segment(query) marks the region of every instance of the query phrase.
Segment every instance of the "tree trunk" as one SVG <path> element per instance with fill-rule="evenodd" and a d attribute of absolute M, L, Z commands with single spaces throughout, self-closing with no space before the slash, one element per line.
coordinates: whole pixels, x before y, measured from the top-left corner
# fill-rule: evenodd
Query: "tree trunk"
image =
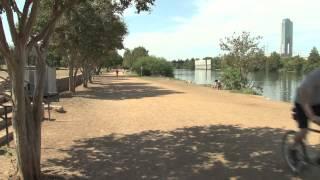
<path fill-rule="evenodd" d="M 241 55 L 238 62 L 239 62 L 239 66 L 238 69 L 239 67 L 240 79 L 240 89 L 244 88 L 243 87 L 243 80 L 242 67 L 242 60 Z"/>
<path fill-rule="evenodd" d="M 74 79 L 73 84 L 74 90 L 77 86 L 78 80 L 77 76 L 78 70 L 80 68 L 76 67 L 74 71 L 73 78 Z"/>
<path fill-rule="evenodd" d="M 36 138 L 35 136 L 37 143 L 37 147 L 35 148 L 37 155 L 39 158 L 37 160 L 39 164 L 39 171 L 41 170 L 40 166 L 41 160 L 41 123 L 43 119 L 43 107 L 42 105 L 44 93 L 44 86 L 46 67 L 45 60 L 47 56 L 47 49 L 44 49 L 44 52 L 39 49 L 38 53 L 37 62 L 37 84 L 35 88 L 35 92 L 33 94 L 33 100 L 32 109 L 33 119 L 35 123 L 35 132 Z"/>
<path fill-rule="evenodd" d="M 41 153 L 40 155 L 41 147 L 41 122 L 38 116 L 34 116 L 34 113 L 38 114 L 37 108 L 32 107 L 28 96 L 28 92 L 24 89 L 25 64 L 27 57 L 27 51 L 26 47 L 22 46 L 16 46 L 15 50 L 15 54 L 14 58 L 18 65 L 12 68 L 12 77 L 13 103 L 13 124 L 15 139 L 19 174 L 23 180 L 30 180 L 28 179 L 36 180 L 40 179 L 40 161 Z M 41 98 L 37 99 L 40 100 Z"/>
<path fill-rule="evenodd" d="M 92 68 L 91 65 L 88 71 L 88 79 L 90 83 L 93 83 L 93 74 L 94 68 Z"/>
<path fill-rule="evenodd" d="M 73 60 L 70 60 L 69 67 L 69 91 L 70 91 L 74 93 L 75 93 L 75 79 L 73 75 L 74 67 L 74 65 Z"/>
<path fill-rule="evenodd" d="M 77 87 L 78 83 L 78 77 L 77 76 L 79 69 L 77 66 L 74 71 L 73 78 L 74 79 L 73 84 L 74 89 Z"/>
<path fill-rule="evenodd" d="M 88 87 L 87 84 L 87 72 L 85 67 L 83 70 L 83 87 L 87 88 Z"/>
<path fill-rule="evenodd" d="M 89 76 L 89 82 L 92 83 L 93 83 L 93 77 L 91 73 Z"/>
<path fill-rule="evenodd" d="M 85 63 L 83 66 L 83 87 L 87 88 L 88 86 L 88 67 Z"/>

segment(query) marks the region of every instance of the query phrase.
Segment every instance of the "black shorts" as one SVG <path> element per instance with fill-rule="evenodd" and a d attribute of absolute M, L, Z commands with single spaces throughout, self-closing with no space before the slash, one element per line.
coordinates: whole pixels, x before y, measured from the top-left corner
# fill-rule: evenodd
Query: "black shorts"
<path fill-rule="evenodd" d="M 301 105 L 297 103 L 295 103 L 294 113 L 295 119 L 296 120 L 297 120 L 299 127 L 300 128 L 308 128 L 308 118 L 305 113 Z M 320 116 L 320 104 L 318 105 L 316 105 L 312 106 L 312 108 L 314 112 L 317 116 Z"/>

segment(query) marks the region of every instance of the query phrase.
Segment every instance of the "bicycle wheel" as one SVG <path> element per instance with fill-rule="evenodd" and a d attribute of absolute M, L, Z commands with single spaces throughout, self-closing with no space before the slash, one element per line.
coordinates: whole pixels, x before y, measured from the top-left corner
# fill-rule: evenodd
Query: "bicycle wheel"
<path fill-rule="evenodd" d="M 289 167 L 293 173 L 300 173 L 301 169 L 306 165 L 309 160 L 307 153 L 305 144 L 302 142 L 296 147 L 295 148 L 297 151 L 296 155 L 297 161 L 294 161 L 291 156 L 290 153 L 291 148 L 292 148 L 295 141 L 294 140 L 296 133 L 295 131 L 288 131 L 284 136 L 282 142 L 282 151 L 283 157 Z"/>

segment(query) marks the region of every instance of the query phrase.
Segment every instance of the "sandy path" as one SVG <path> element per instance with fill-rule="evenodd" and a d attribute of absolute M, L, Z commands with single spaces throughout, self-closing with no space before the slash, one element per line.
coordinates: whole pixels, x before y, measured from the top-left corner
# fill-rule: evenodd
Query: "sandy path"
<path fill-rule="evenodd" d="M 71 99 L 63 99 L 62 103 L 68 112 L 64 114 L 53 114 L 57 121 L 44 123 L 43 132 L 44 136 L 43 165 L 43 171 L 50 174 L 61 175 L 73 179 L 83 178 L 88 179 L 258 179 L 291 179 L 292 177 L 281 158 L 280 151 L 280 142 L 285 129 L 295 129 L 295 124 L 290 118 L 290 104 L 265 100 L 261 97 L 230 93 L 225 91 L 219 91 L 208 88 L 185 84 L 184 82 L 161 79 L 150 79 L 101 77 L 96 79 L 90 89 L 79 89 L 77 96 Z M 320 176 L 312 170 L 307 171 L 305 178 L 312 179 Z"/>
<path fill-rule="evenodd" d="M 281 102 L 268 101 L 261 97 L 236 94 L 188 84 L 181 81 L 177 81 L 161 79 L 145 79 L 122 77 L 118 79 L 108 76 L 104 76 L 95 79 L 95 83 L 90 85 L 89 89 L 78 88 L 77 96 L 69 99 L 62 99 L 61 103 L 68 112 L 64 114 L 53 113 L 53 117 L 57 120 L 50 122 L 46 121 L 43 125 L 43 171 L 48 174 L 52 174 L 62 176 L 68 179 L 292 179 L 291 174 L 281 158 L 280 146 L 281 138 L 286 129 L 295 129 L 295 124 L 290 118 L 290 104 Z M 312 168 L 303 175 L 304 179 L 314 179 L 320 176 L 315 171 L 320 171 Z"/>

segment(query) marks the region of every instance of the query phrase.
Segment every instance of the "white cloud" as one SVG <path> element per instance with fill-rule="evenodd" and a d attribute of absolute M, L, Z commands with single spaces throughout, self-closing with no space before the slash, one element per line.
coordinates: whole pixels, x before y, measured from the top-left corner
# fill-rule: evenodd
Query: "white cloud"
<path fill-rule="evenodd" d="M 281 22 L 283 18 L 290 18 L 294 24 L 294 50 L 296 54 L 301 53 L 305 53 L 310 50 L 312 46 L 319 46 L 320 38 L 317 33 L 320 32 L 320 15 L 317 10 L 320 5 L 320 1 L 316 0 L 308 0 L 304 1 L 300 0 L 216 0 L 212 1 L 206 0 L 198 0 L 195 7 L 197 13 L 192 17 L 188 19 L 181 17 L 172 17 L 178 24 L 173 30 L 164 32 L 155 30 L 154 32 L 143 32 L 129 35 L 125 41 L 126 47 L 133 48 L 140 45 L 145 46 L 152 54 L 165 57 L 169 59 L 178 58 L 214 56 L 219 54 L 219 39 L 230 35 L 234 32 L 248 31 L 256 35 L 260 35 L 264 37 L 262 44 L 266 46 L 268 51 L 278 51 L 280 46 L 281 26 Z"/>
<path fill-rule="evenodd" d="M 132 7 L 130 7 L 124 11 L 123 16 L 126 17 L 130 17 L 138 15 L 136 13 L 136 12 L 135 8 L 131 6 Z"/>
<path fill-rule="evenodd" d="M 128 7 L 130 8 L 125 9 L 125 11 L 123 13 L 123 17 L 128 18 L 134 17 L 137 16 L 141 16 L 150 14 L 150 12 L 145 12 L 145 11 L 138 13 L 137 12 L 136 8 L 133 6 Z"/>
<path fill-rule="evenodd" d="M 176 16 L 172 18 L 173 21 L 177 23 L 185 23 L 189 20 L 188 19 L 180 16 Z"/>

